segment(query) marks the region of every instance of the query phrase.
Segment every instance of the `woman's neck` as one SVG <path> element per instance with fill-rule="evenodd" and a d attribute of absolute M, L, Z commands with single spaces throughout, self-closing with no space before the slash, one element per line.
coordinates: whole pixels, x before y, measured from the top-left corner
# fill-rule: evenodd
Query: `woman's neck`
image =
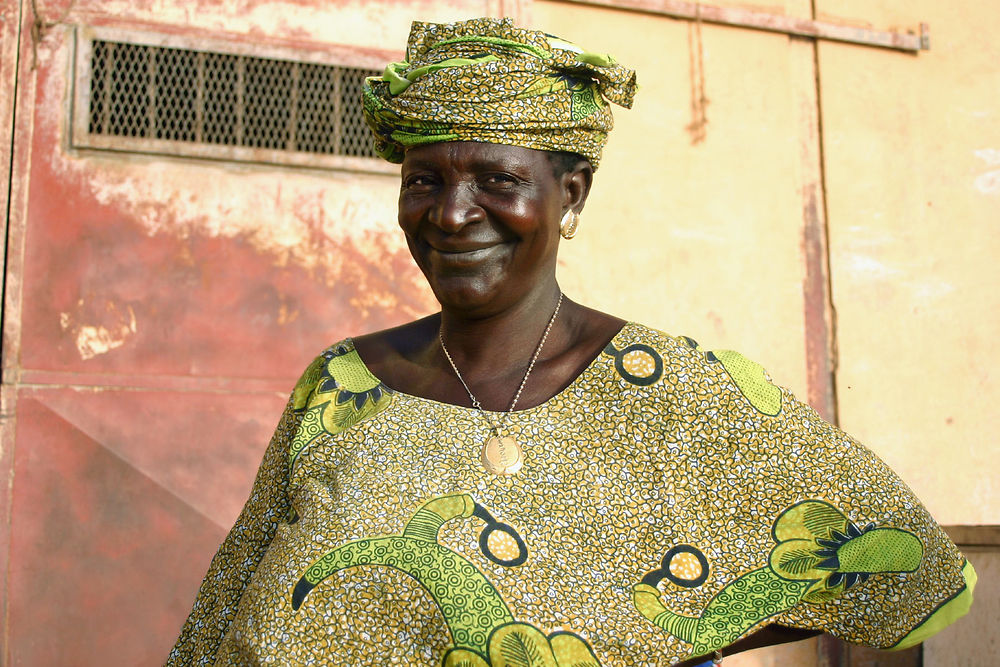
<path fill-rule="evenodd" d="M 468 396 L 443 353 L 439 339 L 441 333 L 458 369 L 476 396 L 488 410 L 505 411 L 523 378 L 529 361 L 554 310 L 560 292 L 555 291 L 549 303 L 539 302 L 532 313 L 520 316 L 513 310 L 485 318 L 462 317 L 461 313 L 447 312 L 354 339 L 360 355 L 371 371 L 391 388 L 416 396 L 458 405 L 470 405 Z M 525 409 L 540 404 L 568 385 L 600 352 L 624 324 L 622 320 L 582 306 L 564 298 L 558 315 L 515 409 Z"/>
<path fill-rule="evenodd" d="M 524 368 L 528 358 L 534 353 L 544 332 L 552 321 L 550 338 L 560 337 L 554 329 L 564 330 L 565 312 L 553 320 L 553 316 L 560 301 L 561 291 L 554 283 L 551 288 L 527 296 L 504 310 L 485 317 L 480 316 L 472 317 L 460 310 L 443 308 L 440 317 L 440 334 L 455 362 L 472 373 L 481 368 L 497 369 Z M 554 344 L 554 340 L 547 340 L 547 344 Z"/>

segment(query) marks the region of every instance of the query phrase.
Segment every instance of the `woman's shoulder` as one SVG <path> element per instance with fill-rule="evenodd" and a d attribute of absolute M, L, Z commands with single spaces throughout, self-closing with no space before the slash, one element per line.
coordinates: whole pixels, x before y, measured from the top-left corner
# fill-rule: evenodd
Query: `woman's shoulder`
<path fill-rule="evenodd" d="M 635 321 L 628 321 L 612 342 L 627 345 L 647 345 L 665 353 L 693 359 L 704 359 L 710 352 L 691 336 L 683 334 L 675 334 Z"/>
<path fill-rule="evenodd" d="M 648 357 L 658 365 L 673 367 L 704 367 L 714 361 L 711 352 L 707 352 L 694 338 L 684 335 L 675 335 L 650 326 L 629 320 L 609 343 L 603 352 L 621 359 L 622 363 L 627 363 L 630 358 L 637 364 Z"/>
<path fill-rule="evenodd" d="M 353 343 L 370 366 L 375 367 L 384 364 L 394 364 L 404 360 L 420 356 L 429 347 L 436 343 L 440 320 L 439 315 L 433 315 L 405 323 L 401 325 L 372 332 L 352 338 Z"/>
<path fill-rule="evenodd" d="M 296 410 L 303 410 L 311 403 L 316 395 L 329 392 L 368 391 L 380 385 L 381 381 L 370 372 L 358 354 L 353 338 L 346 338 L 328 346 L 313 359 L 299 377 L 292 392 L 292 407 Z"/>
<path fill-rule="evenodd" d="M 391 328 L 342 339 L 328 346 L 311 361 L 296 383 L 293 398 L 296 405 L 302 403 L 308 395 L 313 394 L 320 384 L 365 387 L 381 387 L 387 394 L 396 382 L 401 386 L 407 386 L 403 379 L 406 374 L 419 374 L 423 371 L 425 351 L 430 347 L 428 341 L 436 342 L 437 324 L 433 316 Z"/>
<path fill-rule="evenodd" d="M 432 367 L 431 360 L 438 347 L 439 316 L 433 315 L 394 327 L 355 337 L 352 342 L 365 367 L 389 386 L 405 390 L 416 389 L 418 394 L 423 379 Z"/>
<path fill-rule="evenodd" d="M 672 334 L 636 321 L 627 321 L 612 341 L 614 343 L 633 345 L 647 345 L 666 352 L 678 350 L 682 351 L 689 347 L 687 341 L 691 338 Z"/>
<path fill-rule="evenodd" d="M 658 329 L 630 321 L 603 351 L 612 356 L 618 373 L 632 384 L 664 386 L 674 392 L 681 390 L 687 393 L 726 394 L 733 390 L 740 394 L 754 411 L 762 416 L 777 416 L 789 397 L 771 378 L 761 365 L 736 351 L 728 349 L 714 349 L 703 345 L 690 336 L 669 334 Z"/>

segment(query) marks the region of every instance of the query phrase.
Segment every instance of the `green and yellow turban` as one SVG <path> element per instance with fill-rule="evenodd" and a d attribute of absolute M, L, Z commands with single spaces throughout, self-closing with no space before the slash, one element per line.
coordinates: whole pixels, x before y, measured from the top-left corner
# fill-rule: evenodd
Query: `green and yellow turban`
<path fill-rule="evenodd" d="M 516 28 L 510 19 L 479 18 L 450 24 L 413 22 L 407 48 L 407 62 L 389 63 L 382 77 L 366 78 L 363 93 L 364 116 L 374 134 L 376 152 L 390 162 L 400 163 L 407 148 L 442 141 L 475 141 L 519 146 L 541 150 L 575 152 L 585 156 L 596 169 L 613 120 L 607 101 L 629 108 L 636 89 L 635 72 L 616 63 L 611 56 L 588 53 L 570 43 L 541 32 Z"/>

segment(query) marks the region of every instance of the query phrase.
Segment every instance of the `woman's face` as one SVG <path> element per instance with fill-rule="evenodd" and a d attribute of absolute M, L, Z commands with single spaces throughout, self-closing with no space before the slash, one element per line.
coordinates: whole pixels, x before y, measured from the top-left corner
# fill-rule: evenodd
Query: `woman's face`
<path fill-rule="evenodd" d="M 442 142 L 411 149 L 406 154 L 402 166 L 398 221 L 406 236 L 411 253 L 441 304 L 487 316 L 511 307 L 530 294 L 554 287 L 560 218 L 570 207 L 582 206 L 587 187 L 581 195 L 572 174 L 556 176 L 545 152 L 525 148 L 474 142 Z"/>

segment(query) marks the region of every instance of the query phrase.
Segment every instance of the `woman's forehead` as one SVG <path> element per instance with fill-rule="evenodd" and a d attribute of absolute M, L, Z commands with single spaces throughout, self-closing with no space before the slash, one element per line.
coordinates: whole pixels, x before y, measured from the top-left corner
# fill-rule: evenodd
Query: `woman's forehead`
<path fill-rule="evenodd" d="M 518 146 L 468 141 L 456 141 L 452 142 L 439 142 L 411 148 L 406 152 L 403 163 L 403 168 L 458 166 L 470 168 L 475 167 L 503 166 L 510 167 L 534 167 L 548 164 L 548 152 Z"/>

